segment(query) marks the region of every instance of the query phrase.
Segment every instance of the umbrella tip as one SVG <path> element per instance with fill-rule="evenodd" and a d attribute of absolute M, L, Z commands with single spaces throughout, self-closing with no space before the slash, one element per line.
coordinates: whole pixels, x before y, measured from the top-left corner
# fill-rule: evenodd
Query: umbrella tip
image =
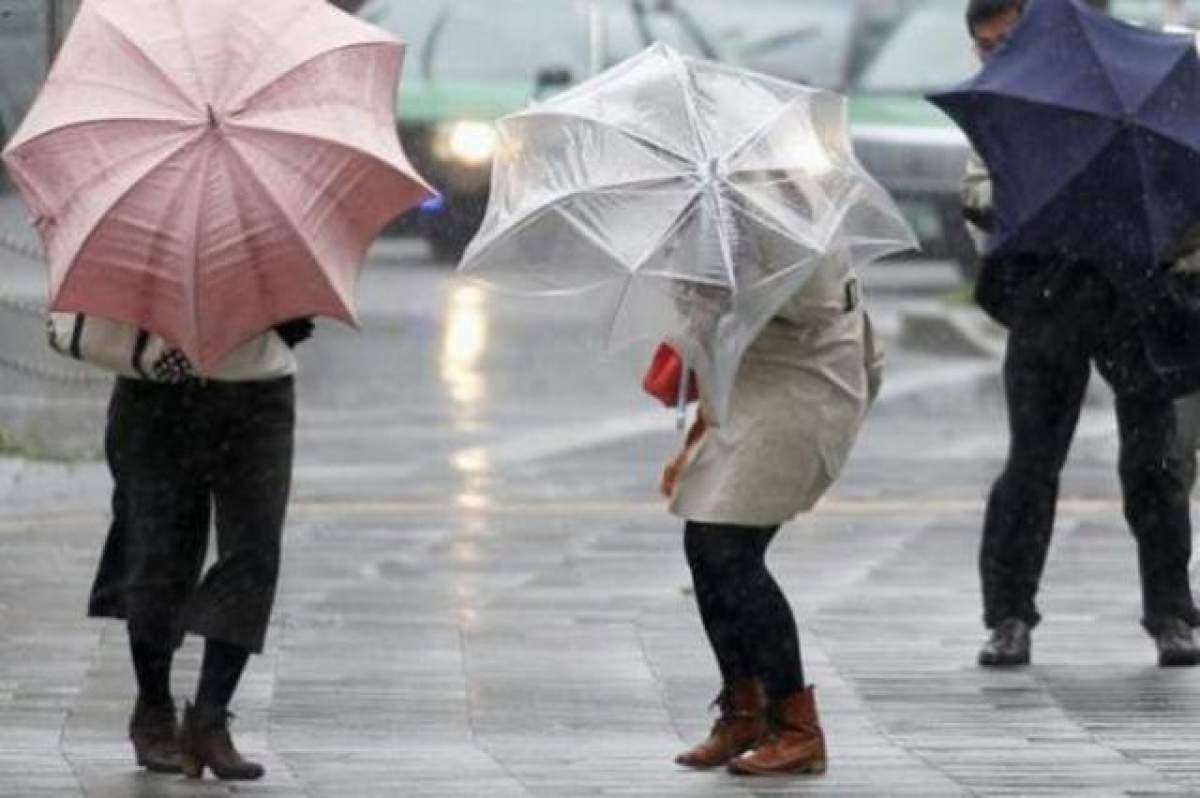
<path fill-rule="evenodd" d="M 213 129 L 217 128 L 220 124 L 215 110 L 211 104 L 206 104 L 205 108 L 207 113 L 208 126 Z"/>

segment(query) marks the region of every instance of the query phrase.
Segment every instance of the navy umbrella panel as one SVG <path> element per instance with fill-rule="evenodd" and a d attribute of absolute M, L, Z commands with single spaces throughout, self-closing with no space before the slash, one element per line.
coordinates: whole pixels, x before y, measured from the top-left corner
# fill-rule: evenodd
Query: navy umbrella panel
<path fill-rule="evenodd" d="M 1200 219 L 1200 61 L 1192 37 L 1154 32 L 1120 22 L 1072 0 L 1033 0 L 1011 37 L 976 77 L 955 89 L 929 97 L 963 129 L 984 160 L 993 178 L 997 229 L 989 244 L 989 254 L 1063 256 L 1101 263 L 1120 284 L 1135 290 L 1170 256 L 1185 231 Z"/>

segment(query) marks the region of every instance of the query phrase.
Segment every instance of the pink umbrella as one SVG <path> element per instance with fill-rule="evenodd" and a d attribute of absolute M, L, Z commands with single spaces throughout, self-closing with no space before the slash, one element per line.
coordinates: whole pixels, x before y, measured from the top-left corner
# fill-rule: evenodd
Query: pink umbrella
<path fill-rule="evenodd" d="M 11 174 L 35 214 L 49 260 L 51 309 L 92 314 L 149 329 L 183 350 L 202 372 L 211 369 L 228 351 L 279 322 L 300 316 L 324 315 L 355 324 L 355 283 L 369 244 L 388 221 L 432 194 L 404 155 L 396 135 L 393 107 L 405 47 L 390 35 L 319 0 L 86 0 L 37 100 L 3 155 Z"/>

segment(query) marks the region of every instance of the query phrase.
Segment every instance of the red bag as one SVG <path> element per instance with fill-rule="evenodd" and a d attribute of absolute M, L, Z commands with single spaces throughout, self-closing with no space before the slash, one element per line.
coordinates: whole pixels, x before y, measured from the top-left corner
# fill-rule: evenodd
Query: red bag
<path fill-rule="evenodd" d="M 642 387 L 649 394 L 658 399 L 667 407 L 676 407 L 679 397 L 680 381 L 682 377 L 682 359 L 669 344 L 661 343 L 656 350 L 651 363 L 643 378 Z M 698 384 L 694 370 L 689 372 L 686 401 L 690 403 L 699 400 Z"/>

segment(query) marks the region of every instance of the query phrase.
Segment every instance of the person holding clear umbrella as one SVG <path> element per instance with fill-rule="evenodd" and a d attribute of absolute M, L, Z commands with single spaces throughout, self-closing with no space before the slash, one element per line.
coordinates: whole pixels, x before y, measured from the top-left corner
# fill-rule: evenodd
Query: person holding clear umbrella
<path fill-rule="evenodd" d="M 802 669 L 797 628 L 789 603 L 765 565 L 765 555 L 782 524 L 812 507 L 838 476 L 879 383 L 880 365 L 852 266 L 912 247 L 914 237 L 895 204 L 854 159 L 845 125 L 845 100 L 837 95 L 685 56 L 659 43 L 573 90 L 499 122 L 500 146 L 487 217 L 459 269 L 498 288 L 552 296 L 587 290 L 604 324 L 607 348 L 645 355 L 625 342 L 662 342 L 641 384 L 667 405 L 682 406 L 695 387 L 701 407 L 686 448 L 661 477 L 673 513 L 686 521 L 683 540 L 701 612 L 724 684 L 717 701 L 723 713 L 707 740 L 677 758 L 678 763 L 699 769 L 725 765 L 738 774 L 821 773 L 827 756 L 813 692 Z"/>
<path fill-rule="evenodd" d="M 880 384 L 882 360 L 861 302 L 858 282 L 846 255 L 827 257 L 809 282 L 778 311 L 747 350 L 734 385 L 728 421 L 718 424 L 702 405 L 683 451 L 665 468 L 661 486 L 673 514 L 685 520 L 684 545 L 700 614 L 724 684 L 716 702 L 721 714 L 707 739 L 677 757 L 677 763 L 698 769 L 724 765 L 737 774 L 820 773 L 826 768 L 826 752 L 812 687 L 805 680 L 796 623 L 787 598 L 765 564 L 766 553 L 784 523 L 812 508 L 838 476 Z"/>

